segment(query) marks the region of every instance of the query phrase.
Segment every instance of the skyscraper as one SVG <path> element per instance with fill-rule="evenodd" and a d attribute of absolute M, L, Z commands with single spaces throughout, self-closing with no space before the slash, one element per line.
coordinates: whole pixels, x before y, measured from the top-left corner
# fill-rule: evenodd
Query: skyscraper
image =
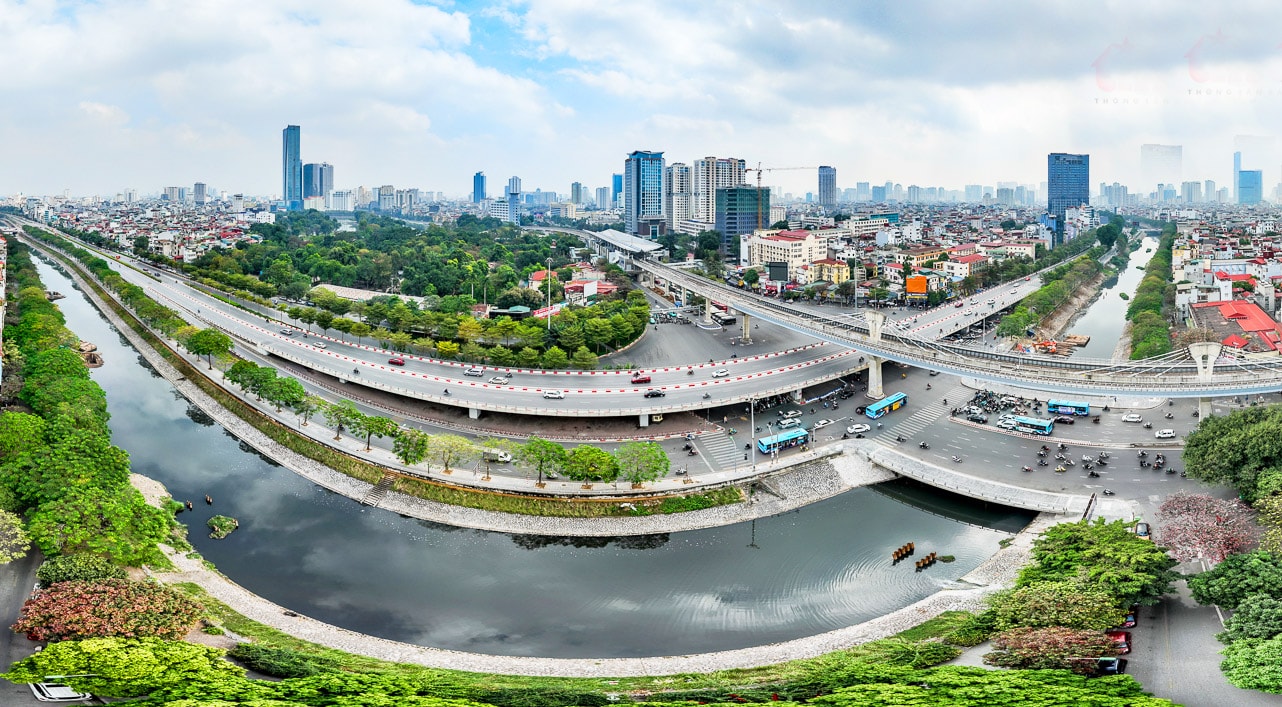
<path fill-rule="evenodd" d="M 584 203 L 585 199 L 585 191 L 582 183 L 576 181 L 571 184 L 571 196 L 570 201 L 576 205 Z"/>
<path fill-rule="evenodd" d="M 769 226 L 767 220 L 770 210 L 770 189 L 746 185 L 718 189 L 716 197 L 715 229 L 722 234 L 722 248 L 725 253 L 731 243 L 737 243 L 741 235 L 752 232 L 758 228 L 759 220 L 763 227 Z"/>
<path fill-rule="evenodd" d="M 1141 168 L 1143 182 L 1140 194 L 1146 193 L 1158 184 L 1170 185 L 1179 183 L 1182 178 L 1182 146 L 1176 145 L 1144 144 L 1140 146 Z"/>
<path fill-rule="evenodd" d="M 683 221 L 692 218 L 692 193 L 691 170 L 689 166 L 683 163 L 674 163 L 666 169 L 664 204 L 665 213 L 668 217 L 670 229 L 675 230 Z"/>
<path fill-rule="evenodd" d="M 658 236 L 665 228 L 663 204 L 665 170 L 663 153 L 651 151 L 634 151 L 626 158 L 623 179 L 624 210 L 625 226 L 628 232 L 635 235 Z"/>
<path fill-rule="evenodd" d="M 1237 174 L 1238 180 L 1237 184 L 1238 204 L 1245 205 L 1259 204 L 1263 198 L 1262 170 L 1239 170 Z"/>
<path fill-rule="evenodd" d="M 289 125 L 283 131 L 282 138 L 283 142 L 282 153 L 282 174 L 283 184 L 282 197 L 288 210 L 301 210 L 303 195 L 300 127 L 296 125 Z"/>
<path fill-rule="evenodd" d="M 595 205 L 597 209 L 604 210 L 609 209 L 610 191 L 609 187 L 598 187 L 595 191 Z"/>
<path fill-rule="evenodd" d="M 1047 183 L 1048 205 L 1048 213 L 1055 218 L 1055 246 L 1063 241 L 1065 210 L 1089 203 L 1090 192 L 1089 183 L 1089 155 L 1082 154 L 1050 153 L 1048 157 L 1048 178 Z"/>
<path fill-rule="evenodd" d="M 834 167 L 828 166 L 820 166 L 818 169 L 818 193 L 819 203 L 824 209 L 832 211 L 836 207 L 836 171 Z"/>
<path fill-rule="evenodd" d="M 333 173 L 333 166 L 328 163 L 308 163 L 303 166 L 303 198 L 316 197 L 325 197 L 327 204 L 329 198 L 333 191 L 334 178 Z"/>
<path fill-rule="evenodd" d="M 623 174 L 612 174 L 611 198 L 610 196 L 610 208 L 614 208 L 618 205 L 620 196 L 623 189 Z"/>
<path fill-rule="evenodd" d="M 473 178 L 473 190 L 472 199 L 473 203 L 479 203 L 486 198 L 486 178 L 484 172 L 476 172 Z"/>
<path fill-rule="evenodd" d="M 743 185 L 746 168 L 746 161 L 735 158 L 718 158 L 713 155 L 694 161 L 692 173 L 693 203 L 694 219 L 710 224 L 715 223 L 716 189 Z"/>
<path fill-rule="evenodd" d="M 522 192 L 521 185 L 521 180 L 519 176 L 513 176 L 508 180 L 507 191 L 508 194 L 519 194 Z"/>
<path fill-rule="evenodd" d="M 207 185 L 204 183 L 198 182 L 194 184 L 194 201 L 197 206 L 203 206 L 207 200 Z"/>

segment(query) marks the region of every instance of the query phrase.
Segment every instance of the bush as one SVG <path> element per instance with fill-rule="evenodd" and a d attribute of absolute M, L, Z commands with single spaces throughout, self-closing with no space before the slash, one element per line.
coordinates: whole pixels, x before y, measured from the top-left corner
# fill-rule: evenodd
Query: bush
<path fill-rule="evenodd" d="M 972 616 L 952 631 L 943 637 L 946 642 L 954 645 L 968 647 L 978 645 L 986 640 L 996 632 L 996 612 L 988 610 Z"/>
<path fill-rule="evenodd" d="M 57 583 L 25 602 L 19 620 L 11 628 L 33 640 L 60 640 L 99 637 L 156 637 L 174 640 L 181 640 L 201 616 L 203 606 L 179 591 L 161 585 L 120 579 L 109 579 L 95 582 L 73 581 Z"/>
<path fill-rule="evenodd" d="M 85 554 L 76 554 L 53 557 L 45 561 L 37 570 L 36 575 L 42 588 L 47 588 L 60 582 L 79 581 L 93 582 L 110 579 L 124 579 L 128 576 L 125 570 L 98 556 Z"/>
<path fill-rule="evenodd" d="M 227 655 L 251 670 L 274 677 L 285 678 L 305 677 L 338 670 L 340 666 L 336 661 L 321 657 L 307 654 L 288 648 L 264 646 L 252 643 L 239 643 Z"/>

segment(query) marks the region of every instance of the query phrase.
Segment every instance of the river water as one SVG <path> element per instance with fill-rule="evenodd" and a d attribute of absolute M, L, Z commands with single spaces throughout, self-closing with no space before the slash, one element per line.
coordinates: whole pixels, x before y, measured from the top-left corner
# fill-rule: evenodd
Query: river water
<path fill-rule="evenodd" d="M 1073 356 L 1110 359 L 1125 330 L 1126 322 L 1125 316 L 1129 301 L 1121 298 L 1123 292 L 1128 297 L 1133 297 L 1138 286 L 1146 272 L 1138 266 L 1146 265 L 1156 251 L 1159 240 L 1151 236 L 1141 240 L 1141 247 L 1132 253 L 1126 270 L 1104 282 L 1099 295 L 1082 314 L 1075 319 L 1066 333 L 1090 336 L 1089 345 L 1075 349 Z"/>
<path fill-rule="evenodd" d="M 195 501 L 195 511 L 180 514 L 197 549 L 231 579 L 259 595 L 304 614 L 352 630 L 420 645 L 491 654 L 556 657 L 627 657 L 682 654 L 740 648 L 801 637 L 859 623 L 919 600 L 974 568 L 998 549 L 998 542 L 1026 525 L 1030 515 L 900 483 L 856 490 L 781 516 L 708 530 L 625 538 L 571 538 L 515 535 L 458 528 L 399 516 L 326 491 L 257 454 L 194 407 L 142 360 L 60 272 L 39 263 L 46 287 L 68 294 L 59 304 L 72 331 L 99 346 L 107 364 L 91 373 L 107 393 L 114 442 L 130 452 L 134 471 L 164 482 L 176 499 Z M 910 540 L 920 553 L 955 554 L 956 562 L 915 573 L 911 561 L 892 567 L 891 550 Z M 239 519 L 239 529 L 223 541 L 209 540 L 205 523 L 215 512 Z"/>

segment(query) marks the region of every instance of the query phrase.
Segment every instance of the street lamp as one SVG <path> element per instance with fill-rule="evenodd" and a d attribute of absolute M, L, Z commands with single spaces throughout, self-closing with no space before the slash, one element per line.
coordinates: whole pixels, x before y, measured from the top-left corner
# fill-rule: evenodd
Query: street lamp
<path fill-rule="evenodd" d="M 547 310 L 546 314 L 547 326 L 547 330 L 550 334 L 550 326 L 552 313 L 551 310 L 551 270 L 550 270 L 552 258 L 548 257 L 546 261 L 546 265 L 544 282 L 547 292 Z"/>

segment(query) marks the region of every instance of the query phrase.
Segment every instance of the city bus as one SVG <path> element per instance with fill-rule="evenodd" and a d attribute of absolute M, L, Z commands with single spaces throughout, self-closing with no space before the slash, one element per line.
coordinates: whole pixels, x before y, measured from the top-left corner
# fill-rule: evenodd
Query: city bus
<path fill-rule="evenodd" d="M 771 454 L 786 449 L 808 443 L 810 434 L 804 427 L 792 428 L 775 435 L 760 438 L 757 443 L 758 450 L 763 454 Z"/>
<path fill-rule="evenodd" d="M 884 398 L 878 402 L 868 405 L 865 409 L 865 413 L 868 418 L 877 419 L 906 405 L 908 401 L 908 396 L 902 392 L 898 392 Z"/>
<path fill-rule="evenodd" d="M 714 322 L 720 325 L 731 325 L 736 323 L 736 317 L 720 312 L 713 312 L 711 318 Z"/>
<path fill-rule="evenodd" d="M 1015 430 L 1019 432 L 1042 435 L 1049 435 L 1053 432 L 1054 424 L 1053 420 L 1045 419 L 1016 416 L 1013 420 L 1015 424 Z"/>
<path fill-rule="evenodd" d="M 1069 415 L 1089 416 L 1090 412 L 1090 407 L 1089 403 L 1060 400 L 1049 400 L 1047 403 L 1047 409 L 1048 413 L 1055 413 Z"/>

